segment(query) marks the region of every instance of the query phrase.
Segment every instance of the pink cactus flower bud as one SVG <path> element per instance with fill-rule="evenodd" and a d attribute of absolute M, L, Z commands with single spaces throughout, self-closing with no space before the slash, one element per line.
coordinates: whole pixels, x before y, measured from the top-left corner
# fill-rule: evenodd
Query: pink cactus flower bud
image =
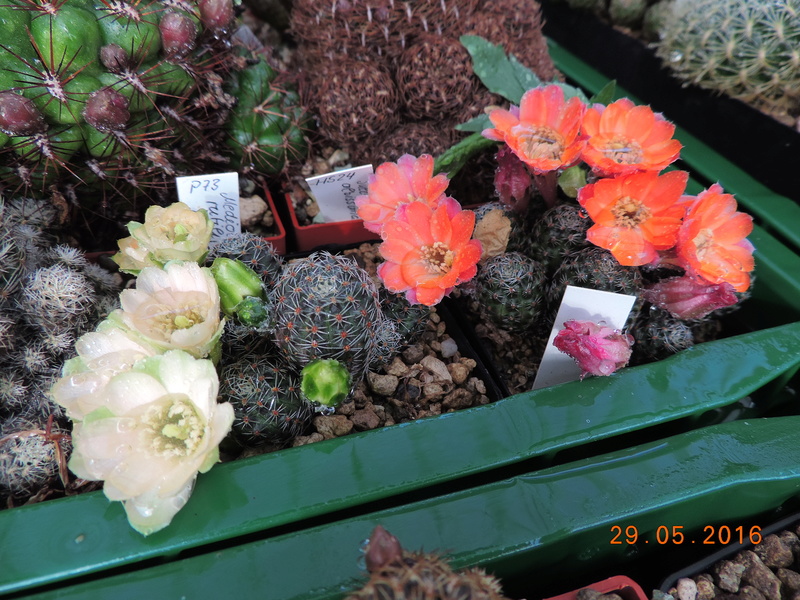
<path fill-rule="evenodd" d="M 110 88 L 103 88 L 91 94 L 85 105 L 83 113 L 85 121 L 100 131 L 118 130 L 123 129 L 130 117 L 129 102 L 122 94 Z"/>
<path fill-rule="evenodd" d="M 194 49 L 197 35 L 197 28 L 192 20 L 187 15 L 170 11 L 163 15 L 159 24 L 163 49 L 168 57 L 181 57 L 185 56 Z"/>
<path fill-rule="evenodd" d="M 31 135 L 42 132 L 47 128 L 43 117 L 30 99 L 11 91 L 2 91 L 0 95 L 0 130 L 8 135 L 17 136 Z"/>
<path fill-rule="evenodd" d="M 571 320 L 564 323 L 565 328 L 558 332 L 553 343 L 556 348 L 573 358 L 582 370 L 581 380 L 588 374 L 599 376 L 606 376 L 610 375 L 627 364 L 631 356 L 634 339 L 631 335 L 622 333 L 607 326 L 597 324 L 591 321 L 583 321 Z"/>
<path fill-rule="evenodd" d="M 496 156 L 498 166 L 495 172 L 494 183 L 496 191 L 502 204 L 515 211 L 523 213 L 527 208 L 532 182 L 530 173 L 526 166 L 514 153 L 508 146 L 503 146 Z"/>
<path fill-rule="evenodd" d="M 226 30 L 233 21 L 234 15 L 233 4 L 231 0 L 198 0 L 198 6 L 200 13 L 200 19 L 205 27 L 214 32 L 222 31 Z"/>
<path fill-rule="evenodd" d="M 100 52 L 100 60 L 104 67 L 113 73 L 119 73 L 130 66 L 131 62 L 128 52 L 120 46 L 116 44 L 108 44 L 101 47 Z"/>
<path fill-rule="evenodd" d="M 699 319 L 718 309 L 738 303 L 738 298 L 734 292 L 734 287 L 729 283 L 713 284 L 699 277 L 684 275 L 663 280 L 645 290 L 643 295 L 645 299 L 660 308 L 668 311 L 674 317 L 680 319 Z"/>

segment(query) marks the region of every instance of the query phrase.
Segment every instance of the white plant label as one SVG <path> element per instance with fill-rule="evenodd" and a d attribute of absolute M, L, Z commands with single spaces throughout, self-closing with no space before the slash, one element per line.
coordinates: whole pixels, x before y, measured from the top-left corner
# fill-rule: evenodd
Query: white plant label
<path fill-rule="evenodd" d="M 241 221 L 239 199 L 239 188 L 238 173 L 234 172 L 192 176 L 176 177 L 178 199 L 189 206 L 193 210 L 206 209 L 210 219 L 214 224 L 211 242 L 217 242 L 233 234 L 241 233 Z"/>
<path fill-rule="evenodd" d="M 354 201 L 357 196 L 367 194 L 369 177 L 374 172 L 372 165 L 363 165 L 305 179 L 310 192 L 319 207 L 320 211 L 319 215 L 324 222 L 334 222 L 358 219 L 357 208 Z"/>
<path fill-rule="evenodd" d="M 633 296 L 569 285 L 566 289 L 550 334 L 532 389 L 538 389 L 570 381 L 579 380 L 581 373 L 581 369 L 572 358 L 555 347 L 553 341 L 560 330 L 564 328 L 564 322 L 572 320 L 602 322 L 613 329 L 622 330 L 637 297 Z"/>

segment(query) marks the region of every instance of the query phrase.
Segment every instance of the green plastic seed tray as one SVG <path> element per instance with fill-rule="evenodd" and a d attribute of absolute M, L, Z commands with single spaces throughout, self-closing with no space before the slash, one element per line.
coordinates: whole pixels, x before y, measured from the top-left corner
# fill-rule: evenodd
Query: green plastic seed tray
<path fill-rule="evenodd" d="M 253 597 L 287 600 L 334 600 L 357 588 L 364 575 L 359 565 L 359 549 L 374 527 L 380 523 L 409 549 L 444 550 L 453 568 L 481 565 L 503 579 L 525 575 L 571 582 L 584 568 L 600 560 L 614 560 L 619 567 L 631 553 L 629 545 L 612 543 L 615 526 L 636 527 L 642 554 L 657 546 L 665 525 L 675 538 L 680 531 L 686 544 L 703 540 L 703 528 L 710 523 L 733 522 L 778 505 L 800 493 L 800 415 L 720 424 L 616 452 L 586 459 L 483 486 L 390 509 L 222 549 L 141 570 L 31 595 L 29 599 L 93 599 L 190 598 L 196 600 L 216 598 Z"/>

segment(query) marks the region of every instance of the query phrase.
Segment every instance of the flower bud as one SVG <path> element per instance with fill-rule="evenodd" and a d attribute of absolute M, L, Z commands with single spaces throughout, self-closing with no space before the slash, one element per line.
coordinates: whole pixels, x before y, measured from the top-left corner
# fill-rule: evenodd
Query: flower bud
<path fill-rule="evenodd" d="M 222 257 L 216 257 L 210 268 L 218 285 L 222 311 L 227 316 L 235 316 L 237 306 L 249 297 L 264 299 L 264 292 L 262 286 L 262 282 L 257 273 L 240 261 Z"/>
<path fill-rule="evenodd" d="M 351 391 L 351 375 L 345 366 L 339 361 L 332 359 L 317 359 L 307 364 L 301 371 L 301 391 L 310 402 L 317 402 L 325 406 L 335 407 L 343 401 Z"/>
<path fill-rule="evenodd" d="M 43 132 L 47 128 L 43 117 L 30 99 L 10 91 L 2 91 L 0 95 L 0 131 L 12 136 L 25 136 Z"/>
<path fill-rule="evenodd" d="M 728 283 L 713 284 L 701 278 L 687 275 L 679 277 L 674 277 L 663 280 L 645 290 L 643 295 L 645 299 L 660 308 L 668 311 L 674 317 L 680 319 L 701 319 L 713 311 L 718 309 L 736 304 L 739 300 L 735 293 L 732 285 Z"/>
<path fill-rule="evenodd" d="M 571 320 L 564 323 L 565 328 L 558 332 L 552 344 L 558 349 L 573 358 L 581 369 L 581 378 L 588 374 L 599 376 L 607 376 L 628 364 L 632 351 L 633 337 L 628 334 L 624 334 L 611 328 L 588 321 Z"/>

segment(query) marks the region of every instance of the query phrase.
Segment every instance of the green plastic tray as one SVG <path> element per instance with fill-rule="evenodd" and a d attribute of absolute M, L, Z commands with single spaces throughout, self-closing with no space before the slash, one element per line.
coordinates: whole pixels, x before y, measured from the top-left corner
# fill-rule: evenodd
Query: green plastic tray
<path fill-rule="evenodd" d="M 410 549 L 446 549 L 451 565 L 457 568 L 480 565 L 503 578 L 539 572 L 545 580 L 560 576 L 569 582 L 588 565 L 602 559 L 625 561 L 631 547 L 611 544 L 614 526 L 638 528 L 641 554 L 657 546 L 658 528 L 680 526 L 684 544 L 702 543 L 704 526 L 714 523 L 733 522 L 774 507 L 800 493 L 800 416 L 730 422 L 697 430 L 625 450 L 575 462 L 437 498 L 219 550 L 143 570 L 53 590 L 29 597 L 69 599 L 213 598 L 256 597 L 287 600 L 335 599 L 356 588 L 363 575 L 359 565 L 359 547 L 379 523 Z"/>

